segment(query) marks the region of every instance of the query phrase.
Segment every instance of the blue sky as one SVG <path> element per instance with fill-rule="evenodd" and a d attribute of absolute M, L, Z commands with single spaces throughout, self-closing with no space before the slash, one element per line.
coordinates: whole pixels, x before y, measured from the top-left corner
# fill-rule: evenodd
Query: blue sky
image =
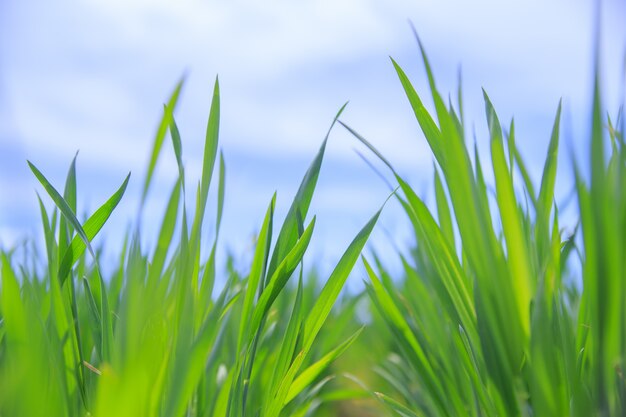
<path fill-rule="evenodd" d="M 215 1 L 107 0 L 59 1 L 11 0 L 0 3 L 0 245 L 10 245 L 26 234 L 41 234 L 35 192 L 38 188 L 24 161 L 30 159 L 59 187 L 74 153 L 78 150 L 79 199 L 88 210 L 105 200 L 130 170 L 133 174 L 129 192 L 103 232 L 115 243 L 136 210 L 139 189 L 162 105 L 183 72 L 188 76 L 177 112 L 189 180 L 199 178 L 202 145 L 214 77 L 219 73 L 222 97 L 221 144 L 227 163 L 227 194 L 222 244 L 245 258 L 273 191 L 278 190 L 278 216 L 284 214 L 338 107 L 350 100 L 343 120 L 368 138 L 426 195 L 431 188 L 432 158 L 388 58 L 392 55 L 405 69 L 420 92 L 427 95 L 424 73 L 407 19 L 412 19 L 428 50 L 441 92 L 455 91 L 458 66 L 462 67 L 467 119 L 475 129 L 480 149 L 488 149 L 481 86 L 487 90 L 503 121 L 515 114 L 518 142 L 535 178 L 539 175 L 558 100 L 563 96 L 565 107 L 563 144 L 584 155 L 592 65 L 593 7 L 591 1 L 573 0 L 506 2 L 493 0 L 461 1 Z M 323 266 L 333 264 L 356 232 L 387 197 L 388 190 L 354 152 L 360 145 L 339 127 L 331 136 L 312 211 L 319 215 L 312 251 Z M 602 22 L 602 60 L 607 109 L 614 116 L 625 92 L 623 81 L 626 9 L 623 1 L 606 2 Z M 177 173 L 173 156 L 167 146 L 145 216 L 146 229 L 154 228 Z M 411 242 L 403 215 L 393 203 L 385 211 L 373 240 L 380 251 L 388 251 L 392 242 L 405 247 Z M 570 168 L 564 159 L 559 172 L 561 198 L 568 190 Z"/>

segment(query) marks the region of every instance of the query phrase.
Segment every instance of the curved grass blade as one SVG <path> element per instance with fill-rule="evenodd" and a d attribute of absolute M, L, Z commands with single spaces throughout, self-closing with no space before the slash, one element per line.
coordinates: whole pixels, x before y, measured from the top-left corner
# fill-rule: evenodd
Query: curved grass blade
<path fill-rule="evenodd" d="M 76 230 L 78 234 L 85 244 L 91 255 L 95 258 L 95 253 L 89 243 L 90 240 L 75 215 L 73 211 L 66 201 L 49 182 L 41 172 L 29 161 L 27 162 L 31 170 L 55 203 L 63 215 L 72 225 Z"/>
<path fill-rule="evenodd" d="M 445 166 L 444 154 L 441 143 L 441 132 L 429 113 L 406 74 L 393 58 L 390 58 L 396 71 L 414 112 L 420 126 L 427 140 L 436 159 L 441 166 Z"/>
<path fill-rule="evenodd" d="M 104 225 L 120 201 L 124 194 L 128 184 L 131 174 L 129 173 L 122 184 L 114 194 L 95 212 L 88 219 L 82 227 L 71 211 L 69 213 L 73 217 L 70 221 L 74 227 L 78 234 L 72 240 L 63 257 L 59 267 L 58 276 L 62 284 L 67 277 L 71 268 L 80 257 L 86 248 L 87 248 L 95 259 L 95 254 L 89 242 L 94 238 Z M 59 206 L 64 215 L 67 216 L 63 208 Z"/>

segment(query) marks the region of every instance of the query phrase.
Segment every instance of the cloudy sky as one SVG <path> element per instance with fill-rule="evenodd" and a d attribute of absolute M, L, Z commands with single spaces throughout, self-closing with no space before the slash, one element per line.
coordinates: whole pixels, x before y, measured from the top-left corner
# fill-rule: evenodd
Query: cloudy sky
<path fill-rule="evenodd" d="M 388 58 L 392 56 L 404 67 L 419 91 L 428 96 L 424 73 L 408 20 L 413 21 L 429 53 L 441 92 L 455 91 L 459 65 L 462 69 L 467 118 L 481 148 L 487 150 L 481 86 L 488 91 L 503 121 L 515 114 L 518 142 L 535 178 L 539 175 L 558 99 L 564 97 L 564 145 L 584 154 L 591 77 L 594 24 L 592 2 L 579 0 L 475 1 L 390 1 L 326 0 L 314 1 L 106 0 L 58 1 L 11 0 L 0 2 L 0 245 L 8 246 L 27 234 L 41 234 L 35 192 L 39 189 L 24 160 L 30 159 L 60 188 L 73 155 L 78 149 L 79 199 L 86 211 L 106 200 L 130 170 L 133 176 L 127 195 L 103 232 L 115 243 L 134 214 L 148 156 L 163 104 L 182 75 L 188 75 L 177 111 L 189 181 L 199 178 L 202 145 L 214 79 L 219 74 L 222 97 L 221 144 L 227 163 L 227 192 L 223 244 L 237 255 L 245 256 L 274 190 L 278 191 L 278 216 L 284 214 L 337 109 L 349 99 L 343 120 L 372 141 L 425 196 L 431 188 L 432 159 Z M 324 264 L 334 263 L 356 232 L 387 197 L 387 188 L 354 152 L 360 145 L 341 128 L 333 130 L 312 210 L 319 215 L 313 253 Z M 621 1 L 606 2 L 602 19 L 602 71 L 608 112 L 615 115 L 623 96 L 626 9 Z M 175 162 L 167 142 L 145 218 L 146 229 L 154 228 L 176 176 Z M 393 243 L 406 246 L 411 239 L 399 209 L 392 203 L 384 212 L 374 245 L 383 252 Z M 560 167 L 560 192 L 564 196 L 571 180 L 565 159 Z"/>

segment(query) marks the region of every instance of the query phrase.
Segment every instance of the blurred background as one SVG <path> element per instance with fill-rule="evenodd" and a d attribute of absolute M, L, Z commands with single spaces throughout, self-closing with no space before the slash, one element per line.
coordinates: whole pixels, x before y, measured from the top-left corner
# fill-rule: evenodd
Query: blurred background
<path fill-rule="evenodd" d="M 278 191 L 277 216 L 284 216 L 303 175 L 321 143 L 335 113 L 345 101 L 351 101 L 341 119 L 371 141 L 428 198 L 431 193 L 433 159 L 388 57 L 392 56 L 403 67 L 430 106 L 424 70 L 408 21 L 412 20 L 428 51 L 440 91 L 456 95 L 459 67 L 462 71 L 468 140 L 475 140 L 487 159 L 488 141 L 481 87 L 488 92 L 504 125 L 515 115 L 518 144 L 535 180 L 539 178 L 559 98 L 564 100 L 562 145 L 581 158 L 586 149 L 593 67 L 594 2 L 578 0 L 477 1 L 320 1 L 98 0 L 69 1 L 5 0 L 0 1 L 0 246 L 11 247 L 27 236 L 42 236 L 35 190 L 41 190 L 25 163 L 28 158 L 60 189 L 75 151 L 78 155 L 79 212 L 93 212 L 119 185 L 129 170 L 133 172 L 128 192 L 103 230 L 109 252 L 118 250 L 128 225 L 134 218 L 151 146 L 165 101 L 183 74 L 187 77 L 176 115 L 182 138 L 188 181 L 196 182 L 200 174 L 202 149 L 214 78 L 219 73 L 222 98 L 220 140 L 227 166 L 226 197 L 220 256 L 248 257 L 272 192 Z M 362 146 L 339 125 L 332 131 L 311 212 L 318 215 L 310 260 L 324 270 L 333 266 L 358 230 L 390 194 L 386 186 L 354 151 Z M 601 62 L 606 109 L 614 119 L 623 99 L 626 28 L 626 1 L 605 1 L 601 21 Z M 145 230 L 155 230 L 178 172 L 168 138 L 142 222 Z M 386 256 L 395 244 L 405 249 L 413 242 L 403 216 L 394 201 L 387 206 L 369 246 Z M 572 185 L 571 164 L 562 159 L 557 180 L 557 201 L 565 200 Z"/>

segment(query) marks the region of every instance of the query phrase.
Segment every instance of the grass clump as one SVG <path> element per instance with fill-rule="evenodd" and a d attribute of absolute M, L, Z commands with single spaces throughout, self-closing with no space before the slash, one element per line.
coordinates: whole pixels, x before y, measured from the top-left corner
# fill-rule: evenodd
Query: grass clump
<path fill-rule="evenodd" d="M 489 189 L 478 153 L 467 148 L 462 112 L 463 104 L 459 89 L 458 113 L 451 103 L 446 105 L 437 89 L 427 56 L 420 44 L 435 110 L 432 116 L 400 66 L 391 60 L 436 161 L 434 184 L 436 204 L 432 210 L 369 142 L 347 127 L 389 167 L 401 190 L 397 198 L 410 220 L 417 245 L 415 252 L 401 256 L 405 278 L 401 285 L 391 279 L 380 261 L 375 267 L 363 259 L 370 279 L 366 284 L 371 301 L 393 335 L 398 353 L 382 364 L 381 373 L 395 388 L 395 395 L 376 394 L 381 401 L 402 416 L 616 416 L 626 414 L 626 386 L 623 372 L 626 355 L 625 259 L 626 249 L 626 158 L 623 121 L 619 130 L 608 120 L 608 135 L 602 120 L 600 93 L 597 77 L 594 90 L 592 129 L 589 151 L 590 180 L 586 182 L 574 162 L 575 189 L 580 217 L 573 233 L 562 230 L 554 198 L 561 104 L 557 110 L 539 188 L 535 189 L 515 143 L 514 121 L 505 132 L 487 94 L 483 93 L 490 138 L 491 162 L 496 189 Z"/>
<path fill-rule="evenodd" d="M 17 266 L 13 251 L 1 251 L 2 275 L 0 301 L 0 416 L 138 416 L 255 416 L 304 415 L 327 380 L 329 365 L 351 345 L 359 334 L 334 336 L 334 345 L 318 344 L 316 340 L 346 280 L 379 216 L 377 212 L 352 241 L 321 289 L 303 283 L 303 259 L 315 228 L 315 218 L 306 219 L 323 159 L 328 135 L 305 175 L 287 215 L 279 230 L 274 223 L 276 195 L 270 199 L 249 270 L 243 276 L 230 268 L 218 296 L 212 297 L 216 275 L 215 255 L 223 209 L 225 168 L 223 157 L 219 158 L 215 240 L 206 257 L 201 240 L 209 189 L 217 161 L 220 103 L 219 87 L 216 81 L 206 134 L 202 176 L 193 194 L 196 196 L 192 218 L 186 204 L 189 199 L 181 158 L 182 144 L 173 114 L 183 82 L 179 83 L 167 105 L 155 139 L 143 187 L 139 219 L 151 184 L 153 175 L 168 129 L 179 166 L 179 175 L 171 192 L 153 251 L 142 247 L 139 225 L 127 236 L 116 270 L 104 279 L 92 241 L 123 197 L 129 176 L 112 196 L 83 223 L 76 218 L 77 187 L 75 159 L 71 164 L 63 192 L 58 191 L 30 161 L 29 166 L 55 205 L 51 210 L 39 199 L 46 246 L 45 272 L 29 264 Z M 26 253 L 35 264 L 35 251 Z M 287 284 L 294 275 L 298 286 Z"/>

